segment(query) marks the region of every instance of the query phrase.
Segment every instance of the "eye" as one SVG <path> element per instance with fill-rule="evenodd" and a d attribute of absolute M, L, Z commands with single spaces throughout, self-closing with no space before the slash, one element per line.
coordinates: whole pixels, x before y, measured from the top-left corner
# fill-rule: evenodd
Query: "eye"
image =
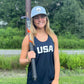
<path fill-rule="evenodd" d="M 36 16 L 35 15 L 34 19 L 38 19 L 40 17 Z"/>

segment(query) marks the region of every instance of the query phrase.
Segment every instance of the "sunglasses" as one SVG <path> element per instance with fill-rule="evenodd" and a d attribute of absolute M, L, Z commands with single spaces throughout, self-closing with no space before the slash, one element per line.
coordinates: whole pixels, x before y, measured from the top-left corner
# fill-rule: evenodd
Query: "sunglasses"
<path fill-rule="evenodd" d="M 34 19 L 45 18 L 47 16 L 43 14 L 39 15 L 33 17 Z"/>

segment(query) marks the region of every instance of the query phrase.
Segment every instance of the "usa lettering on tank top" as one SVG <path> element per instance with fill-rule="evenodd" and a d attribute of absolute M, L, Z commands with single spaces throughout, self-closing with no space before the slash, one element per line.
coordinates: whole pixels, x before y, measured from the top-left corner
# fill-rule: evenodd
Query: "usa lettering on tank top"
<path fill-rule="evenodd" d="M 53 46 L 51 45 L 47 46 L 43 46 L 37 47 L 37 53 L 39 54 L 44 53 L 53 52 Z"/>

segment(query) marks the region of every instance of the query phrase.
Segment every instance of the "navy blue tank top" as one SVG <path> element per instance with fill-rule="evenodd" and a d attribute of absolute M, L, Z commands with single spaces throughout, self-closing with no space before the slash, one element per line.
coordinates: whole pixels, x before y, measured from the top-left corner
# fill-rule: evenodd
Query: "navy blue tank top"
<path fill-rule="evenodd" d="M 51 84 L 51 83 L 54 78 L 55 71 L 54 70 L 54 43 L 50 36 L 48 34 L 48 39 L 44 42 L 39 41 L 35 36 L 34 39 L 34 44 L 35 42 L 34 50 L 36 54 L 35 62 L 36 64 L 37 80 L 35 81 L 33 80 L 32 75 L 32 71 L 31 62 L 28 68 L 27 83 L 28 84 Z"/>

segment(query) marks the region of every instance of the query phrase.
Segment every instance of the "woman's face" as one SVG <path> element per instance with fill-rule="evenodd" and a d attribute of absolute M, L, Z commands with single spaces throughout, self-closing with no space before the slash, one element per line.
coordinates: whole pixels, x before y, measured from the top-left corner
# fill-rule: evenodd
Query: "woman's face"
<path fill-rule="evenodd" d="M 35 28 L 40 28 L 40 29 L 45 27 L 46 23 L 46 15 L 42 14 L 38 14 L 40 15 L 34 16 L 33 20 L 34 18 L 34 25 L 37 27 Z"/>

